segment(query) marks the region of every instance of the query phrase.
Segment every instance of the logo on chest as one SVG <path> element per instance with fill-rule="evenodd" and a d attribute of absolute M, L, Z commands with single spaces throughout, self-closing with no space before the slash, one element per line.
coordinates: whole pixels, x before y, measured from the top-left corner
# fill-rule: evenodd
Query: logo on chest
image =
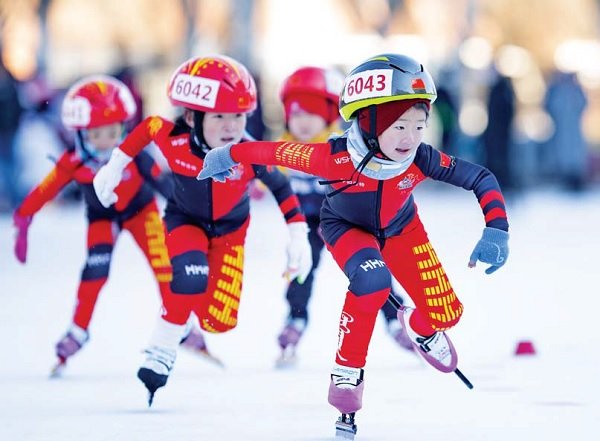
<path fill-rule="evenodd" d="M 404 190 L 408 189 L 413 188 L 414 185 L 416 181 L 417 177 L 414 173 L 409 173 L 397 184 L 397 188 L 400 190 Z"/>

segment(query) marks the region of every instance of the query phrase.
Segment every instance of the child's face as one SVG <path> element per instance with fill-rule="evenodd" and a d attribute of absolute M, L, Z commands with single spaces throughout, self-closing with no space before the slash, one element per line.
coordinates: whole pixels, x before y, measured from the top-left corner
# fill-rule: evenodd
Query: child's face
<path fill-rule="evenodd" d="M 378 138 L 379 144 L 382 152 L 390 159 L 400 162 L 406 159 L 415 151 L 422 141 L 427 118 L 426 112 L 421 108 L 411 107 L 384 131 Z"/>
<path fill-rule="evenodd" d="M 89 129 L 86 132 L 86 141 L 98 151 L 104 151 L 112 149 L 118 146 L 121 141 L 123 130 L 122 124 L 118 122 Z"/>
<path fill-rule="evenodd" d="M 299 142 L 308 142 L 312 140 L 328 126 L 324 118 L 316 114 L 306 112 L 302 110 L 294 110 L 290 115 L 288 121 L 288 128 L 292 136 Z"/>
<path fill-rule="evenodd" d="M 213 148 L 220 147 L 230 143 L 238 143 L 242 138 L 247 120 L 247 115 L 243 113 L 216 113 L 206 112 L 202 123 L 203 135 L 208 147 Z"/>

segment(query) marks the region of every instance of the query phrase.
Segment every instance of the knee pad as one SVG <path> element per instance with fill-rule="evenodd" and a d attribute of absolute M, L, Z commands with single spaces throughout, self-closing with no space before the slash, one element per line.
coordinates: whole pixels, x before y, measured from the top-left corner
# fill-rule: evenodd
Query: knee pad
<path fill-rule="evenodd" d="M 206 253 L 199 251 L 188 251 L 171 259 L 173 273 L 173 277 L 170 285 L 171 289 L 174 294 L 201 294 L 206 291 L 208 283 L 209 268 Z"/>
<path fill-rule="evenodd" d="M 82 280 L 86 281 L 104 279 L 108 277 L 109 273 L 111 259 L 113 248 L 113 246 L 109 244 L 100 244 L 92 246 L 88 250 L 88 254 L 86 262 L 82 272 Z"/>
<path fill-rule="evenodd" d="M 360 251 L 347 262 L 345 269 L 350 281 L 349 290 L 358 296 L 361 296 L 385 290 L 390 291 L 392 284 L 392 276 L 387 266 L 376 249 L 365 249 Z"/>

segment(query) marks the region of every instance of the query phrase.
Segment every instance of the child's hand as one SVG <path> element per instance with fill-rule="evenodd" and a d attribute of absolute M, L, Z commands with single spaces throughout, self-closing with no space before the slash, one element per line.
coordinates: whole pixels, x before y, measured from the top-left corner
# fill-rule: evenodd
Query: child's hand
<path fill-rule="evenodd" d="M 477 243 L 471 255 L 468 266 L 471 268 L 476 266 L 477 260 L 492 265 L 485 270 L 485 274 L 491 274 L 504 265 L 509 254 L 508 243 L 509 234 L 505 231 L 495 228 L 485 227 L 483 233 L 482 237 Z"/>
<path fill-rule="evenodd" d="M 227 178 L 231 176 L 232 172 L 231 170 L 237 163 L 232 159 L 230 151 L 233 144 L 233 142 L 222 147 L 211 149 L 205 156 L 203 164 L 203 168 L 196 178 L 199 180 L 207 179 L 212 177 L 214 181 L 225 182 Z"/>
<path fill-rule="evenodd" d="M 283 276 L 289 281 L 296 279 L 299 284 L 303 284 L 312 268 L 312 250 L 307 236 L 308 232 L 308 225 L 304 222 L 294 222 L 287 225 L 290 236 L 290 241 L 287 248 L 287 253 L 288 257 L 287 268 Z"/>
<path fill-rule="evenodd" d="M 122 177 L 123 171 L 133 159 L 117 147 L 111 152 L 111 157 L 107 164 L 100 168 L 93 179 L 93 187 L 98 198 L 102 205 L 106 208 L 117 202 L 118 198 L 114 190 L 120 182 Z"/>
<path fill-rule="evenodd" d="M 24 263 L 26 262 L 27 253 L 28 237 L 27 239 L 28 229 L 32 220 L 32 216 L 25 216 L 19 215 L 16 210 L 13 215 L 13 221 L 16 228 L 17 229 L 15 239 L 14 252 L 16 257 L 19 262 Z"/>

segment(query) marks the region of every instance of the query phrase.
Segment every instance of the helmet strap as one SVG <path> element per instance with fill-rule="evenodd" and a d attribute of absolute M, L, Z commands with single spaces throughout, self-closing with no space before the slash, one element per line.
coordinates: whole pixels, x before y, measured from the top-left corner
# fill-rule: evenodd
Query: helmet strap
<path fill-rule="evenodd" d="M 81 153 L 81 159 L 83 163 L 85 163 L 94 158 L 93 153 L 87 148 L 85 140 L 82 129 L 78 129 L 76 132 L 76 146 L 80 148 L 78 149 Z"/>
<path fill-rule="evenodd" d="M 200 150 L 205 154 L 210 150 L 207 145 L 203 133 L 203 123 L 205 112 L 198 111 L 196 110 L 192 110 L 193 114 L 194 127 L 191 130 L 191 145 L 196 148 Z"/>
<path fill-rule="evenodd" d="M 361 130 L 364 139 L 369 150 L 375 153 L 380 152 L 380 148 L 377 137 L 377 105 L 370 105 L 367 110 L 368 110 L 369 124 L 369 132 L 367 133 Z"/>

